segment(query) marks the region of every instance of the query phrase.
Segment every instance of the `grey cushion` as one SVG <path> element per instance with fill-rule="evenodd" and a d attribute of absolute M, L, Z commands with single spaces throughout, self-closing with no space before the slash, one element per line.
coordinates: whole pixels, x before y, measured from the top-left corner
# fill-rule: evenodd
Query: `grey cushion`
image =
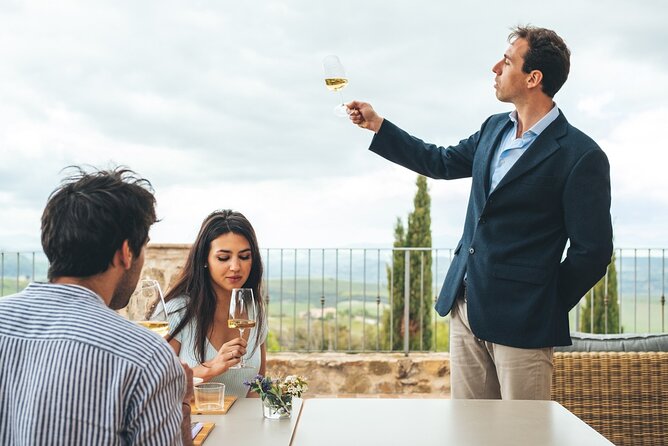
<path fill-rule="evenodd" d="M 612 334 L 604 335 L 600 334 L 580 333 L 571 333 L 571 338 L 574 344 L 570 346 L 556 347 L 554 351 L 569 352 L 612 351 L 637 352 L 659 351 L 664 352 L 668 351 L 668 333 L 658 334 Z"/>

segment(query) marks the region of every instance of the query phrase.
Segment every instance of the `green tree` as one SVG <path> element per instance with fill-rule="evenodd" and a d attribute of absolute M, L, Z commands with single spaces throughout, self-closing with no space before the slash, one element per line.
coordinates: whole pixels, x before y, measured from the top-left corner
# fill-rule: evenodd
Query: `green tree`
<path fill-rule="evenodd" d="M 617 276 L 615 262 L 614 252 L 607 273 L 607 295 L 606 292 L 606 277 L 602 278 L 593 288 L 593 326 L 592 323 L 592 291 L 588 292 L 585 298 L 585 303 L 581 311 L 581 319 L 580 330 L 584 332 L 599 333 L 619 333 L 619 312 L 617 288 Z M 606 323 L 606 312 L 607 314 L 607 326 Z"/>
<path fill-rule="evenodd" d="M 429 350 L 432 346 L 432 323 L 431 308 L 433 303 L 432 296 L 432 258 L 431 251 L 410 251 L 409 330 L 409 345 L 411 350 Z M 391 310 L 385 310 L 383 317 L 383 329 L 384 348 L 392 350 L 403 350 L 405 324 L 404 317 L 405 250 L 396 250 L 393 255 L 393 268 L 387 267 L 389 290 L 392 300 Z M 414 200 L 414 209 L 408 216 L 408 228 L 404 229 L 401 219 L 397 219 L 394 234 L 394 248 L 411 247 L 423 247 L 432 248 L 430 207 L 431 203 L 426 178 L 419 175 L 416 182 L 417 190 Z"/>

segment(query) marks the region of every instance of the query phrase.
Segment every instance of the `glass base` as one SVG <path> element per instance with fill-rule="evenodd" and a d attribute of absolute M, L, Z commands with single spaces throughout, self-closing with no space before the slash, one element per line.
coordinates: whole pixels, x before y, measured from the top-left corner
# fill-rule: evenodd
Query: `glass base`
<path fill-rule="evenodd" d="M 228 368 L 231 369 L 249 369 L 253 368 L 253 366 L 245 364 L 241 365 L 242 364 L 237 364 Z"/>
<path fill-rule="evenodd" d="M 343 104 L 340 104 L 335 107 L 334 106 L 333 113 L 338 117 L 347 117 L 348 115 L 348 111 L 347 107 Z"/>
<path fill-rule="evenodd" d="M 263 414 L 265 418 L 270 419 L 287 419 L 291 418 L 292 408 L 292 401 L 287 401 L 286 404 L 287 408 L 282 406 L 277 406 L 271 405 L 267 399 L 263 399 L 262 402 Z"/>

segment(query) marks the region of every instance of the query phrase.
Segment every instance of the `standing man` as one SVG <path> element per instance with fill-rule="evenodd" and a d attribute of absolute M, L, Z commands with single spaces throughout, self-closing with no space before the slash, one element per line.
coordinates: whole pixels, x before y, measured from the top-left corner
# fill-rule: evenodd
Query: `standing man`
<path fill-rule="evenodd" d="M 550 399 L 553 346 L 570 345 L 568 312 L 605 273 L 612 254 L 609 166 L 606 156 L 594 141 L 569 123 L 552 99 L 567 79 L 570 65 L 570 52 L 563 40 L 552 30 L 528 26 L 514 28 L 508 39 L 510 45 L 502 59 L 493 66 L 496 95 L 500 101 L 512 103 L 515 109 L 509 114 L 500 114 L 489 117 L 475 134 L 455 145 L 445 148 L 423 142 L 379 116 L 369 104 L 355 101 L 348 104 L 352 122 L 375 133 L 370 149 L 387 159 L 428 177 L 439 179 L 473 177 L 464 230 L 436 304 L 436 310 L 442 317 L 452 311 L 450 334 L 451 381 L 453 398 L 520 399 Z M 569 245 L 566 257 L 562 257 L 567 241 Z"/>
<path fill-rule="evenodd" d="M 118 170 L 89 173 L 82 172 L 67 179 L 51 195 L 42 216 L 42 245 L 50 263 L 47 283 L 32 283 L 21 293 L 0 299 L 0 445 L 171 445 L 190 444 L 190 398 L 192 390 L 192 372 L 182 366 L 165 340 L 145 329 L 123 318 L 113 311 L 126 306 L 140 276 L 149 229 L 156 220 L 154 198 L 147 180 L 136 178 L 130 170 Z"/>

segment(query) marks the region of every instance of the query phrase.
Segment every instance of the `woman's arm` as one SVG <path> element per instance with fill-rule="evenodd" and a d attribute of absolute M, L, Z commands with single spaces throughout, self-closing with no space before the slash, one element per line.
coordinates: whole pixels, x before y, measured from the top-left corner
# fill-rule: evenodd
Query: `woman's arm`
<path fill-rule="evenodd" d="M 236 338 L 223 345 L 216 356 L 210 360 L 203 363 L 203 364 L 192 367 L 193 372 L 193 376 L 202 378 L 205 382 L 224 373 L 231 367 L 240 362 L 240 358 L 246 353 L 246 341 L 241 338 Z M 173 339 L 168 342 L 172 347 L 177 355 L 180 353 L 181 345 L 179 341 Z"/>

